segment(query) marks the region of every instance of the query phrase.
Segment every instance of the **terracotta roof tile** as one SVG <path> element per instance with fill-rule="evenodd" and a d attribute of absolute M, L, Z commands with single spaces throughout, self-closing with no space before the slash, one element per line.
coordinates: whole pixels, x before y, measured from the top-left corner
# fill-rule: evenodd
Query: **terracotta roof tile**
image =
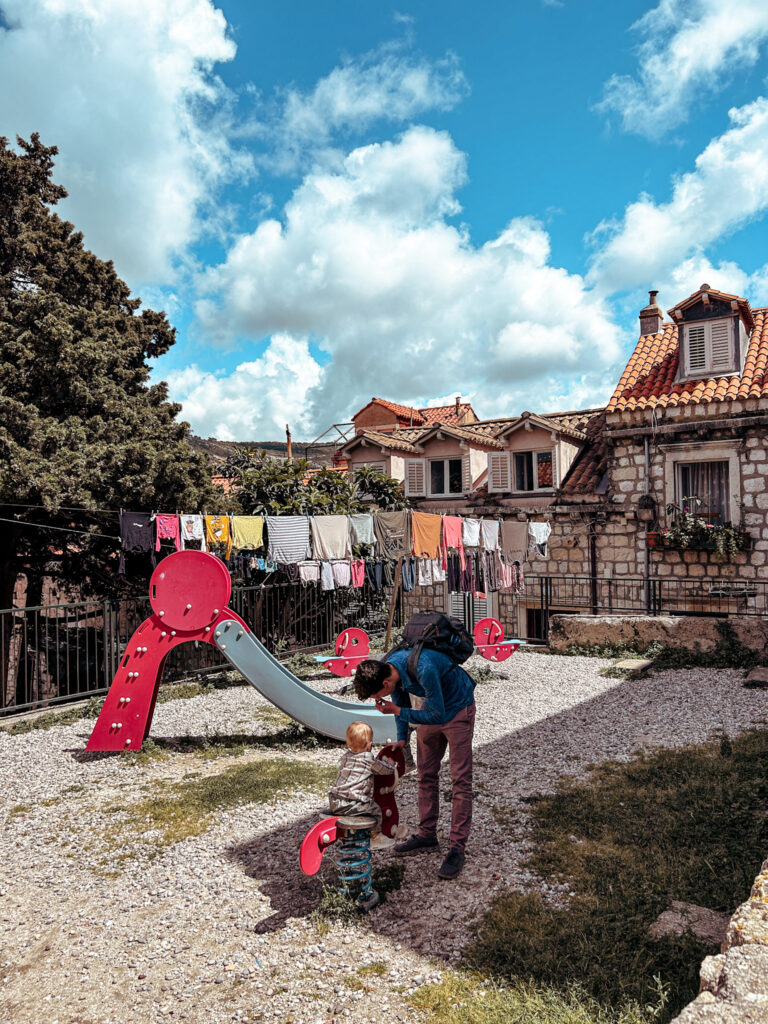
<path fill-rule="evenodd" d="M 392 412 L 400 418 L 411 422 L 415 425 L 420 425 L 426 422 L 418 409 L 398 404 L 379 398 L 374 397 L 363 409 L 367 409 L 370 405 L 375 404 L 382 406 Z M 362 409 L 352 417 L 353 421 L 364 410 Z"/>
<path fill-rule="evenodd" d="M 680 405 L 705 404 L 714 401 L 768 397 L 768 307 L 751 310 L 755 325 L 751 334 L 741 376 L 712 377 L 696 381 L 676 382 L 679 355 L 678 326 L 666 322 L 659 333 L 640 337 L 633 353 L 607 406 L 607 412 Z"/>
<path fill-rule="evenodd" d="M 577 455 L 568 471 L 560 489 L 563 496 L 592 493 L 596 491 L 606 471 L 610 448 L 605 439 L 605 412 L 600 409 L 583 427 L 588 440 L 582 451 Z"/>
<path fill-rule="evenodd" d="M 440 422 L 445 423 L 457 423 L 459 419 L 468 413 L 475 414 L 470 403 L 461 403 L 459 406 L 459 412 L 457 417 L 456 407 L 455 403 L 451 405 L 418 409 L 425 422 L 430 425 Z"/>

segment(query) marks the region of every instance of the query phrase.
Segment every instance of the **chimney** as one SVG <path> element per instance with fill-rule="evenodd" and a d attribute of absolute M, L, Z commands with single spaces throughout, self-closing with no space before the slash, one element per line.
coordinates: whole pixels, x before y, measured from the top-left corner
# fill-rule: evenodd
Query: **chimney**
<path fill-rule="evenodd" d="M 649 293 L 649 304 L 641 310 L 639 315 L 640 319 L 640 335 L 651 335 L 659 333 L 662 329 L 663 314 L 657 303 L 658 290 L 651 290 Z"/>
<path fill-rule="evenodd" d="M 457 395 L 455 399 L 455 405 L 456 419 L 457 425 L 460 418 L 460 414 L 461 396 Z"/>

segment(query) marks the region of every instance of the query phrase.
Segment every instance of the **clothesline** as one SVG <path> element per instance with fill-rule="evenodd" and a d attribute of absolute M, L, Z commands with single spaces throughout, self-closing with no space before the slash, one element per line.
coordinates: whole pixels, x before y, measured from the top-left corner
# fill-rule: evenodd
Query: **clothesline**
<path fill-rule="evenodd" d="M 120 541 L 121 537 L 113 535 L 106 535 L 89 531 L 70 528 L 59 527 L 51 525 L 30 523 L 22 520 L 11 519 L 0 517 L 0 522 L 12 523 L 17 526 L 47 530 L 53 530 L 61 532 L 65 532 L 111 540 Z"/>

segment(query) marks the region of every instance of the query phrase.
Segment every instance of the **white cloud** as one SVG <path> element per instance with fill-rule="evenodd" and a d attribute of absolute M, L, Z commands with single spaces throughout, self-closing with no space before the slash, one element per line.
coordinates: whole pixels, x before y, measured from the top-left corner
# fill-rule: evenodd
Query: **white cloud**
<path fill-rule="evenodd" d="M 196 364 L 167 374 L 170 398 L 183 404 L 183 418 L 191 422 L 193 429 L 202 437 L 214 436 L 222 440 L 262 440 L 281 439 L 288 423 L 295 435 L 301 436 L 311 427 L 304 403 L 305 394 L 320 381 L 320 367 L 310 353 L 308 340 L 283 334 L 275 334 L 261 357 L 238 365 L 232 373 L 225 375 L 202 370 Z"/>
<path fill-rule="evenodd" d="M 449 53 L 442 60 L 432 61 L 408 53 L 403 43 L 390 43 L 360 57 L 349 58 L 318 81 L 310 92 L 291 87 L 280 91 L 276 102 L 263 104 L 259 123 L 251 126 L 251 131 L 268 145 L 263 161 L 273 170 L 289 173 L 314 161 L 323 153 L 328 163 L 341 156 L 332 147 L 336 137 L 363 131 L 377 122 L 404 123 L 428 111 L 446 111 L 456 105 L 468 92 L 468 84 L 455 55 Z"/>
<path fill-rule="evenodd" d="M 203 334 L 231 344 L 239 337 L 261 338 L 280 332 L 313 338 L 330 357 L 317 382 L 292 381 L 285 391 L 297 407 L 307 402 L 307 423 L 313 430 L 347 417 L 375 393 L 418 404 L 458 390 L 473 399 L 480 415 L 510 414 L 509 395 L 517 395 L 521 408 L 550 405 L 539 383 L 551 376 L 553 357 L 564 375 L 579 376 L 619 361 L 619 334 L 604 303 L 577 276 L 551 265 L 549 237 L 537 220 L 514 218 L 495 240 L 475 248 L 465 233 L 446 219 L 460 209 L 455 193 L 466 179 L 465 159 L 447 134 L 423 127 L 410 128 L 398 140 L 352 150 L 336 174 L 317 170 L 306 177 L 286 206 L 283 220 L 268 219 L 233 244 L 224 263 L 204 274 L 199 286 L 208 296 L 197 308 Z"/>
<path fill-rule="evenodd" d="M 752 103 L 729 112 L 732 127 L 709 143 L 696 159 L 694 169 L 676 179 L 669 202 L 659 204 L 647 194 L 628 205 L 620 222 L 603 222 L 592 236 L 598 247 L 588 279 L 603 293 L 607 294 L 638 287 L 658 287 L 690 260 L 702 262 L 707 246 L 763 215 L 768 207 L 768 99 L 762 96 Z"/>
<path fill-rule="evenodd" d="M 0 32 L 0 133 L 12 138 L 38 131 L 44 143 L 60 147 L 54 179 L 67 187 L 71 196 L 59 208 L 85 234 L 85 243 L 104 259 L 114 259 L 119 272 L 134 281 L 159 283 L 172 278 L 172 264 L 198 236 L 202 221 L 200 214 L 218 183 L 246 172 L 249 162 L 228 143 L 227 92 L 213 73 L 216 63 L 233 59 L 236 47 L 228 37 L 225 18 L 210 0 L 60 0 L 3 0 L 2 9 L 9 28 Z"/>
<path fill-rule="evenodd" d="M 596 109 L 620 115 L 624 129 L 656 139 L 686 121 L 690 108 L 707 92 L 718 88 L 732 74 L 755 64 L 768 37 L 768 4 L 763 0 L 661 0 L 658 6 L 648 12 L 632 26 L 645 37 L 639 48 L 639 65 L 637 77 L 613 75 L 606 84 L 603 99 Z"/>

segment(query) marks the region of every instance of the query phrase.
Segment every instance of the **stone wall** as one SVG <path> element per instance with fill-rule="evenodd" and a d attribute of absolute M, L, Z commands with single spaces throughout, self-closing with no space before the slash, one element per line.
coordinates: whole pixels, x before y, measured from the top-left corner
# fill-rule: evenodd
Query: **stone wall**
<path fill-rule="evenodd" d="M 762 1024 L 768 1021 L 768 860 L 765 860 L 752 888 L 749 899 L 737 909 L 730 921 L 720 954 L 704 958 L 700 974 L 701 979 L 700 994 L 675 1019 L 673 1024 Z"/>
<path fill-rule="evenodd" d="M 713 649 L 722 638 L 718 628 L 725 620 L 718 617 L 696 616 L 628 616 L 552 615 L 550 621 L 549 646 L 554 653 L 563 653 L 572 645 L 630 644 L 642 648 L 655 641 L 669 647 L 679 647 L 705 652 Z M 731 615 L 727 620 L 739 641 L 752 650 L 765 651 L 768 646 L 768 619 L 748 616 Z"/>

